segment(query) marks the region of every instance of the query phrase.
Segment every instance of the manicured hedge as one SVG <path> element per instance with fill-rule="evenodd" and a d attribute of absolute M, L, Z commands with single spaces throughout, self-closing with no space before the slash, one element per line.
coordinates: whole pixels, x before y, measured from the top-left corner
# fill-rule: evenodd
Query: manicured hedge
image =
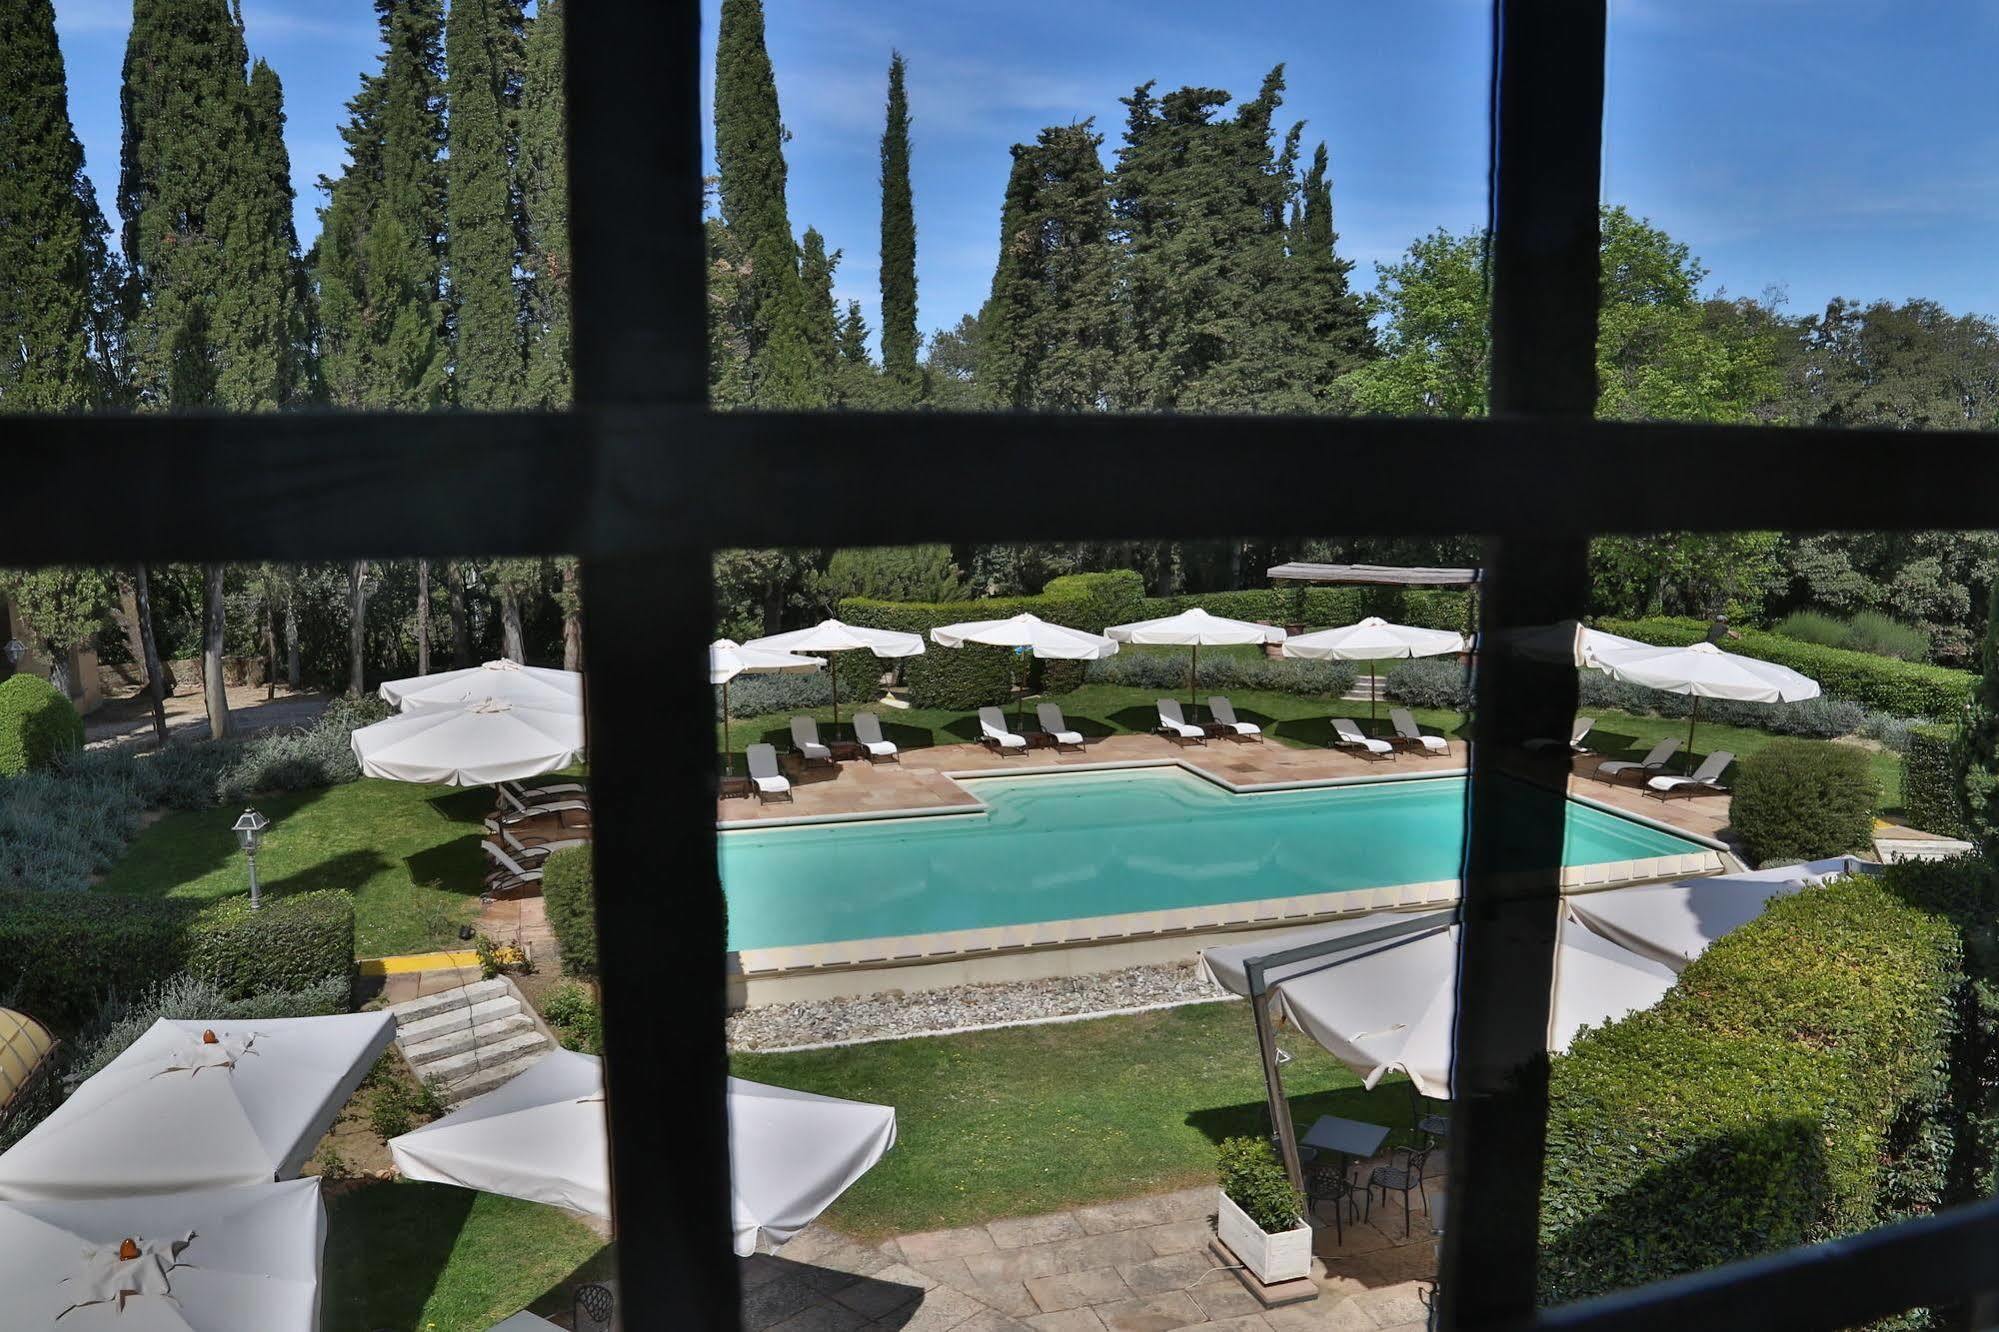
<path fill-rule="evenodd" d="M 554 852 L 545 863 L 542 887 L 548 922 L 555 933 L 564 972 L 571 975 L 595 975 L 599 963 L 594 908 L 594 865 L 590 847 L 577 847 Z"/>
<path fill-rule="evenodd" d="M 1390 622 L 1464 632 L 1467 628 L 1467 593 L 1442 589 L 1292 585 L 1279 587 L 1186 594 L 1145 598 L 1133 619 L 1161 618 L 1197 606 L 1222 617 L 1276 624 L 1303 623 L 1312 629 L 1352 624 L 1368 616 L 1378 616 Z"/>
<path fill-rule="evenodd" d="M 1903 813 L 1910 825 L 1922 830 L 1956 838 L 1966 835 L 1957 787 L 1955 756 L 1957 734 L 1954 728 L 1938 725 L 1919 725 L 1910 728 L 1903 770 Z"/>
<path fill-rule="evenodd" d="M 263 898 L 260 910 L 252 911 L 247 897 L 228 898 L 208 906 L 195 918 L 188 936 L 186 967 L 191 974 L 213 981 L 232 999 L 272 991 L 301 991 L 330 978 L 352 977 L 355 954 L 355 913 L 352 898 L 345 890 L 329 889 Z"/>
<path fill-rule="evenodd" d="M 1660 1006 L 1580 1037 L 1552 1066 L 1547 1163 L 1541 1210 L 1540 1287 L 1544 1303 L 1563 1302 L 1857 1230 L 1936 1205 L 1946 1186 L 1928 1128 L 1945 1112 L 1964 981 L 1960 933 L 1948 919 L 1914 905 L 1885 881 L 1857 876 L 1773 902 L 1764 915 L 1720 940 L 1688 967 Z"/>
<path fill-rule="evenodd" d="M 1818 682 L 1825 694 L 1904 717 L 1954 718 L 1969 699 L 1976 680 L 1974 673 L 1798 641 L 1761 630 L 1746 629 L 1723 645 L 1726 650 L 1792 667 Z M 1597 629 L 1665 647 L 1699 642 L 1708 632 L 1708 622 L 1684 617 L 1655 617 L 1633 620 L 1598 620 Z"/>
<path fill-rule="evenodd" d="M 1784 737 L 1773 741 L 1737 765 L 1729 822 L 1755 864 L 1791 863 L 1867 849 L 1872 836 L 1874 814 L 1881 796 L 1868 753 L 1855 746 Z"/>
<path fill-rule="evenodd" d="M 82 719 L 70 701 L 47 680 L 22 672 L 0 682 L 0 777 L 50 767 L 60 755 L 82 749 L 85 732 Z"/>

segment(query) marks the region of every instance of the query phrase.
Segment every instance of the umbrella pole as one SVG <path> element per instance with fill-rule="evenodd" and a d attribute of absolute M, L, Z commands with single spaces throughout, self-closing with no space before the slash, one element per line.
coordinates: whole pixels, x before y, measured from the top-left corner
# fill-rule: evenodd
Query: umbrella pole
<path fill-rule="evenodd" d="M 837 736 L 838 724 L 838 687 L 837 664 L 839 659 L 837 655 L 829 653 L 829 666 L 830 674 L 829 687 L 831 696 L 832 714 L 831 735 Z"/>
<path fill-rule="evenodd" d="M 1198 656 L 1199 644 L 1195 642 L 1192 646 L 1190 666 L 1190 696 L 1189 703 L 1190 713 L 1194 718 L 1198 719 L 1198 705 L 1197 701 L 1198 687 Z"/>
<path fill-rule="evenodd" d="M 729 682 L 725 680 L 722 686 L 723 694 L 724 720 L 723 745 L 725 762 L 724 777 L 733 776 L 733 758 L 730 737 Z"/>
<path fill-rule="evenodd" d="M 1689 772 L 1693 771 L 1695 723 L 1698 717 L 1699 695 L 1692 695 L 1692 707 L 1690 711 L 1689 729 L 1685 762 Z"/>
<path fill-rule="evenodd" d="M 1377 663 L 1370 661 L 1370 716 L 1371 728 L 1377 720 L 1378 694 L 1378 678 L 1375 673 Z"/>

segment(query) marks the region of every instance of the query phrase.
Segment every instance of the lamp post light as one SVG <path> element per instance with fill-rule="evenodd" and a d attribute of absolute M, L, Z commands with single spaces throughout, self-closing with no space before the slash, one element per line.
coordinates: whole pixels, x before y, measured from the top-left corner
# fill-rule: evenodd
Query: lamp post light
<path fill-rule="evenodd" d="M 27 646 L 16 638 L 10 638 L 0 650 L 4 652 L 11 666 L 18 668 L 21 659 L 27 652 Z"/>
<path fill-rule="evenodd" d="M 232 826 L 246 855 L 252 910 L 260 909 L 260 889 L 256 866 L 256 853 L 260 847 L 263 832 L 269 825 L 269 820 L 252 808 L 247 807 Z"/>

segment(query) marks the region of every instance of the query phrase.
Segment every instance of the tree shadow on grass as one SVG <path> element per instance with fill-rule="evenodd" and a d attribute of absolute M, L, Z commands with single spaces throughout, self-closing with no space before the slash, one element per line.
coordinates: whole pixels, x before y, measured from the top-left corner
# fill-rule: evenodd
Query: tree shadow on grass
<path fill-rule="evenodd" d="M 440 817 L 449 822 L 480 826 L 493 812 L 497 800 L 491 787 L 469 787 L 465 788 L 449 788 L 432 797 L 426 802 Z"/>
<path fill-rule="evenodd" d="M 393 863 L 380 852 L 372 849 L 358 849 L 340 853 L 278 878 L 260 882 L 263 895 L 273 896 L 327 889 L 357 891 Z"/>
<path fill-rule="evenodd" d="M 572 1315 L 575 1305 L 575 1287 L 586 1284 L 608 1284 L 615 1287 L 619 1277 L 619 1271 L 615 1241 L 610 1241 L 589 1258 L 560 1279 L 527 1306 L 529 1311 L 544 1318 Z"/>
<path fill-rule="evenodd" d="M 433 885 L 442 890 L 475 896 L 481 891 L 487 867 L 481 849 L 479 835 L 469 834 L 413 853 L 403 860 L 410 882 L 421 885 Z"/>
<path fill-rule="evenodd" d="M 1381 1124 L 1392 1130 L 1382 1149 L 1410 1143 L 1413 1139 L 1412 1104 L 1406 1080 L 1383 1081 L 1373 1092 L 1357 1085 L 1289 1096 L 1292 1117 L 1301 1137 L 1321 1115 L 1331 1115 L 1364 1123 Z M 1216 1144 L 1231 1136 L 1265 1137 L 1271 1130 L 1268 1108 L 1263 1100 L 1233 1105 L 1200 1109 L 1188 1113 L 1185 1122 Z"/>
<path fill-rule="evenodd" d="M 1159 720 L 1156 705 L 1136 705 L 1120 709 L 1108 715 L 1108 719 L 1123 731 L 1143 734 L 1157 731 Z"/>
<path fill-rule="evenodd" d="M 890 720 L 892 714 L 883 714 L 881 718 L 882 736 L 903 750 L 931 748 L 935 743 L 934 732 L 926 727 L 896 723 Z"/>
<path fill-rule="evenodd" d="M 460 1232 L 477 1197 L 473 1191 L 444 1185 L 376 1182 L 329 1199 L 322 1296 L 326 1332 L 372 1332 L 377 1328 L 421 1328 L 426 1304 L 451 1260 Z"/>

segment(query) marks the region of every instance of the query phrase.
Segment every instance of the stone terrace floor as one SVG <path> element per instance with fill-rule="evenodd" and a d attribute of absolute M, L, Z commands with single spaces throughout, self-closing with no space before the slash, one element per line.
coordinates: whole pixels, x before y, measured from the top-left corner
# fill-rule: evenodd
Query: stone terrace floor
<path fill-rule="evenodd" d="M 718 800 L 717 821 L 732 823 L 831 814 L 877 814 L 891 811 L 976 805 L 974 793 L 944 774 L 1177 759 L 1238 786 L 1357 777 L 1377 777 L 1463 768 L 1468 751 L 1463 741 L 1450 740 L 1448 756 L 1428 758 L 1404 750 L 1388 761 L 1370 761 L 1348 751 L 1218 739 L 1186 747 L 1160 736 L 1126 734 L 1091 740 L 1081 751 L 1042 749 L 1002 756 L 974 743 L 907 750 L 897 762 L 871 763 L 861 760 L 801 768 L 795 756 L 782 761 L 793 783 L 794 800 L 760 803 L 754 796 Z M 1569 785 L 1572 792 L 1709 837 L 1721 836 L 1728 823 L 1728 797 L 1706 796 L 1660 800 L 1645 795 L 1642 787 L 1615 785 L 1590 778 L 1600 757 L 1579 756 Z"/>
<path fill-rule="evenodd" d="M 1437 1243 L 1424 1202 L 1415 1199 L 1408 1239 L 1399 1193 L 1374 1202 L 1372 1222 L 1349 1222 L 1336 1244 L 1329 1207 L 1322 1206 L 1314 1272 L 1319 1299 L 1266 1311 L 1231 1271 L 1221 1269 L 1210 1248 L 1215 1189 L 1206 1186 L 1043 1215 L 899 1237 L 874 1246 L 855 1243 L 822 1226 L 811 1227 L 775 1253 L 743 1261 L 744 1325 L 748 1332 L 851 1332 L 856 1329 L 896 1329 L 909 1332 L 1163 1332 L 1183 1328 L 1238 1332 L 1418 1332 L 1426 1328 Z M 1426 1188 L 1433 1203 L 1443 1199 L 1443 1180 L 1434 1177 Z"/>

